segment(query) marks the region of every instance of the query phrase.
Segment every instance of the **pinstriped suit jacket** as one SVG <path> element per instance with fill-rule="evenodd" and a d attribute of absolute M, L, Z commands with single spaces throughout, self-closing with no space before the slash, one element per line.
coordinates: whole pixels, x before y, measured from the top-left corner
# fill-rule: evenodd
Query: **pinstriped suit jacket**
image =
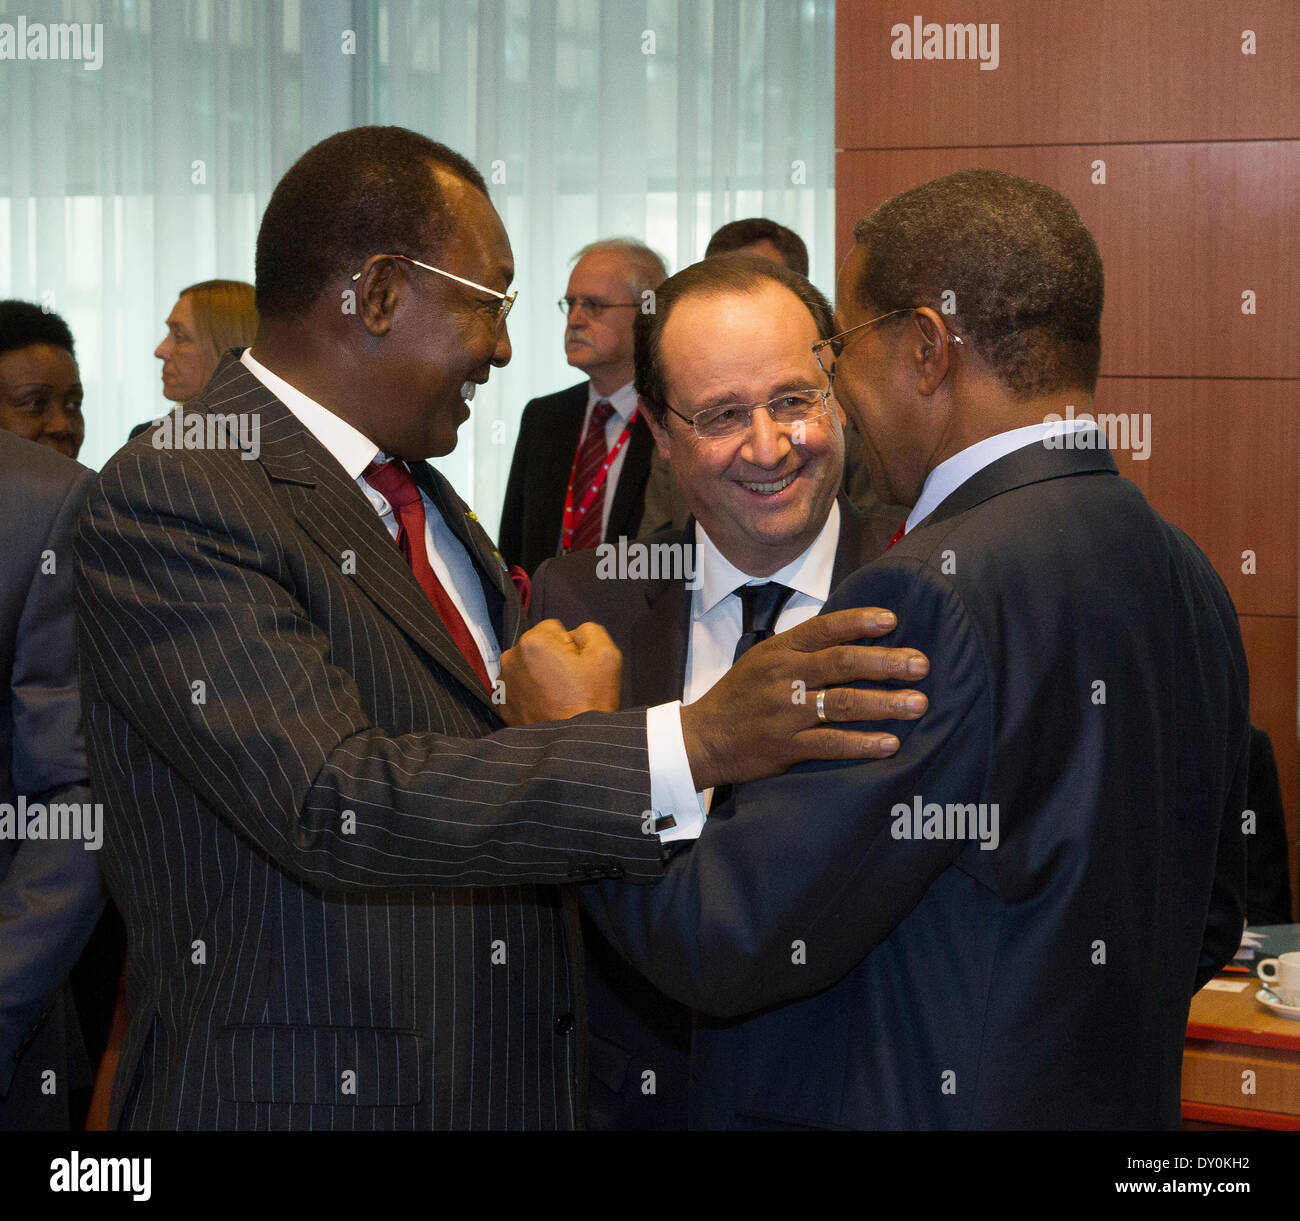
<path fill-rule="evenodd" d="M 641 831 L 650 795 L 643 714 L 589 715 L 556 725 L 506 729 L 366 499 L 324 447 L 230 354 L 190 412 L 222 414 L 249 413 L 260 422 L 260 456 L 248 461 L 236 449 L 157 449 L 146 432 L 107 463 L 83 515 L 75 548 L 83 691 L 93 787 L 105 803 L 104 873 L 130 927 L 127 979 L 131 1024 L 113 1094 L 112 1122 L 127 1128 L 570 1128 L 583 1113 L 580 972 L 572 905 L 561 883 L 598 877 L 656 878 L 661 869 L 658 839 Z M 489 540 L 439 474 L 419 463 L 414 474 L 474 558 L 503 648 L 520 631 L 521 607 Z"/>

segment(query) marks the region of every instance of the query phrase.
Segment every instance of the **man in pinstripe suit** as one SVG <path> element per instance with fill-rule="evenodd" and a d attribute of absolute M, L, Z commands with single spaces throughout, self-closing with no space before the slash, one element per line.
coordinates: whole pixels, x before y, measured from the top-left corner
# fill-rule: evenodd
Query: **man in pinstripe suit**
<path fill-rule="evenodd" d="M 444 479 L 422 460 L 451 450 L 474 386 L 511 355 L 504 324 L 513 267 L 508 240 L 475 169 L 452 151 L 399 128 L 363 128 L 333 136 L 304 155 L 275 189 L 257 240 L 258 336 L 249 352 L 227 355 L 191 412 L 220 423 L 191 433 L 180 421 L 132 441 L 106 465 L 78 534 L 78 605 L 92 781 L 106 803 L 105 874 L 130 927 L 127 979 L 131 1024 L 114 1089 L 111 1121 L 124 1128 L 566 1128 L 582 1121 L 584 1075 L 574 913 L 564 882 L 598 878 L 656 879 L 666 841 L 698 826 L 696 787 L 775 771 L 804 756 L 889 754 L 898 740 L 823 727 L 789 695 L 795 678 L 814 687 L 895 673 L 906 651 L 808 649 L 877 632 L 863 611 L 776 643 L 739 672 L 726 714 L 705 718 L 664 708 L 548 722 L 618 705 L 617 653 L 597 629 L 544 624 L 518 641 L 523 610 L 492 544 Z M 837 721 L 882 715 L 883 693 L 833 690 L 827 702 Z"/>

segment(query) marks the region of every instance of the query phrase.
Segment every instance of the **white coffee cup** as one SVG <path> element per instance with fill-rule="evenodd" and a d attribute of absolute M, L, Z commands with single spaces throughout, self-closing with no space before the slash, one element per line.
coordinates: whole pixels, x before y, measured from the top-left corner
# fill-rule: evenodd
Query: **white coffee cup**
<path fill-rule="evenodd" d="M 1300 1007 L 1300 950 L 1282 954 L 1276 958 L 1263 959 L 1257 966 L 1257 973 L 1260 979 L 1266 982 L 1286 1005 Z"/>

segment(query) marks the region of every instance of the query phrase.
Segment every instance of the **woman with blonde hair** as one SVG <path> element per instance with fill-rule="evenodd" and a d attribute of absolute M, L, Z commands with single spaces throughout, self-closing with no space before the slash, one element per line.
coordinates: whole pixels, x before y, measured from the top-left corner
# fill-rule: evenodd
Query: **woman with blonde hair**
<path fill-rule="evenodd" d="M 162 378 L 164 396 L 171 401 L 186 402 L 196 397 L 211 378 L 221 357 L 228 349 L 247 347 L 252 343 L 258 324 L 253 285 L 240 281 L 219 279 L 198 283 L 183 289 L 166 322 L 168 333 L 153 354 L 163 361 Z"/>

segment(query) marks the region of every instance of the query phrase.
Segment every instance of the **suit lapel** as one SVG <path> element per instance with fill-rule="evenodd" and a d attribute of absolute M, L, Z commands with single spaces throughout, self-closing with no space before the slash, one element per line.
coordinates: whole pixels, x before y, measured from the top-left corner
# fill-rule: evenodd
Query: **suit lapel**
<path fill-rule="evenodd" d="M 541 472 L 535 503 L 525 506 L 526 519 L 536 522 L 531 532 L 537 552 L 545 557 L 557 555 L 563 521 L 563 507 L 570 474 L 581 436 L 587 401 L 588 383 L 584 382 L 565 391 L 547 425 L 544 451 L 538 454 L 535 468 Z"/>
<path fill-rule="evenodd" d="M 240 364 L 237 371 L 252 384 L 245 409 L 260 412 L 260 464 L 286 501 L 297 522 L 336 565 L 347 567 L 356 586 L 423 651 L 464 686 L 477 699 L 496 712 L 489 695 L 450 635 L 370 503 L 337 461 L 283 404 Z"/>
<path fill-rule="evenodd" d="M 633 628 L 633 637 L 638 643 L 627 660 L 624 678 L 625 703 L 650 706 L 681 699 L 683 694 L 691 617 L 692 592 L 686 582 L 669 580 L 651 583 L 645 590 L 646 611 Z M 655 538 L 694 547 L 694 521 L 692 517 L 682 534 Z"/>
<path fill-rule="evenodd" d="M 473 513 L 455 492 L 445 477 L 427 462 L 410 464 L 414 479 L 442 515 L 444 521 L 474 561 L 501 649 L 512 648 L 522 628 L 523 608 L 502 556 Z"/>

